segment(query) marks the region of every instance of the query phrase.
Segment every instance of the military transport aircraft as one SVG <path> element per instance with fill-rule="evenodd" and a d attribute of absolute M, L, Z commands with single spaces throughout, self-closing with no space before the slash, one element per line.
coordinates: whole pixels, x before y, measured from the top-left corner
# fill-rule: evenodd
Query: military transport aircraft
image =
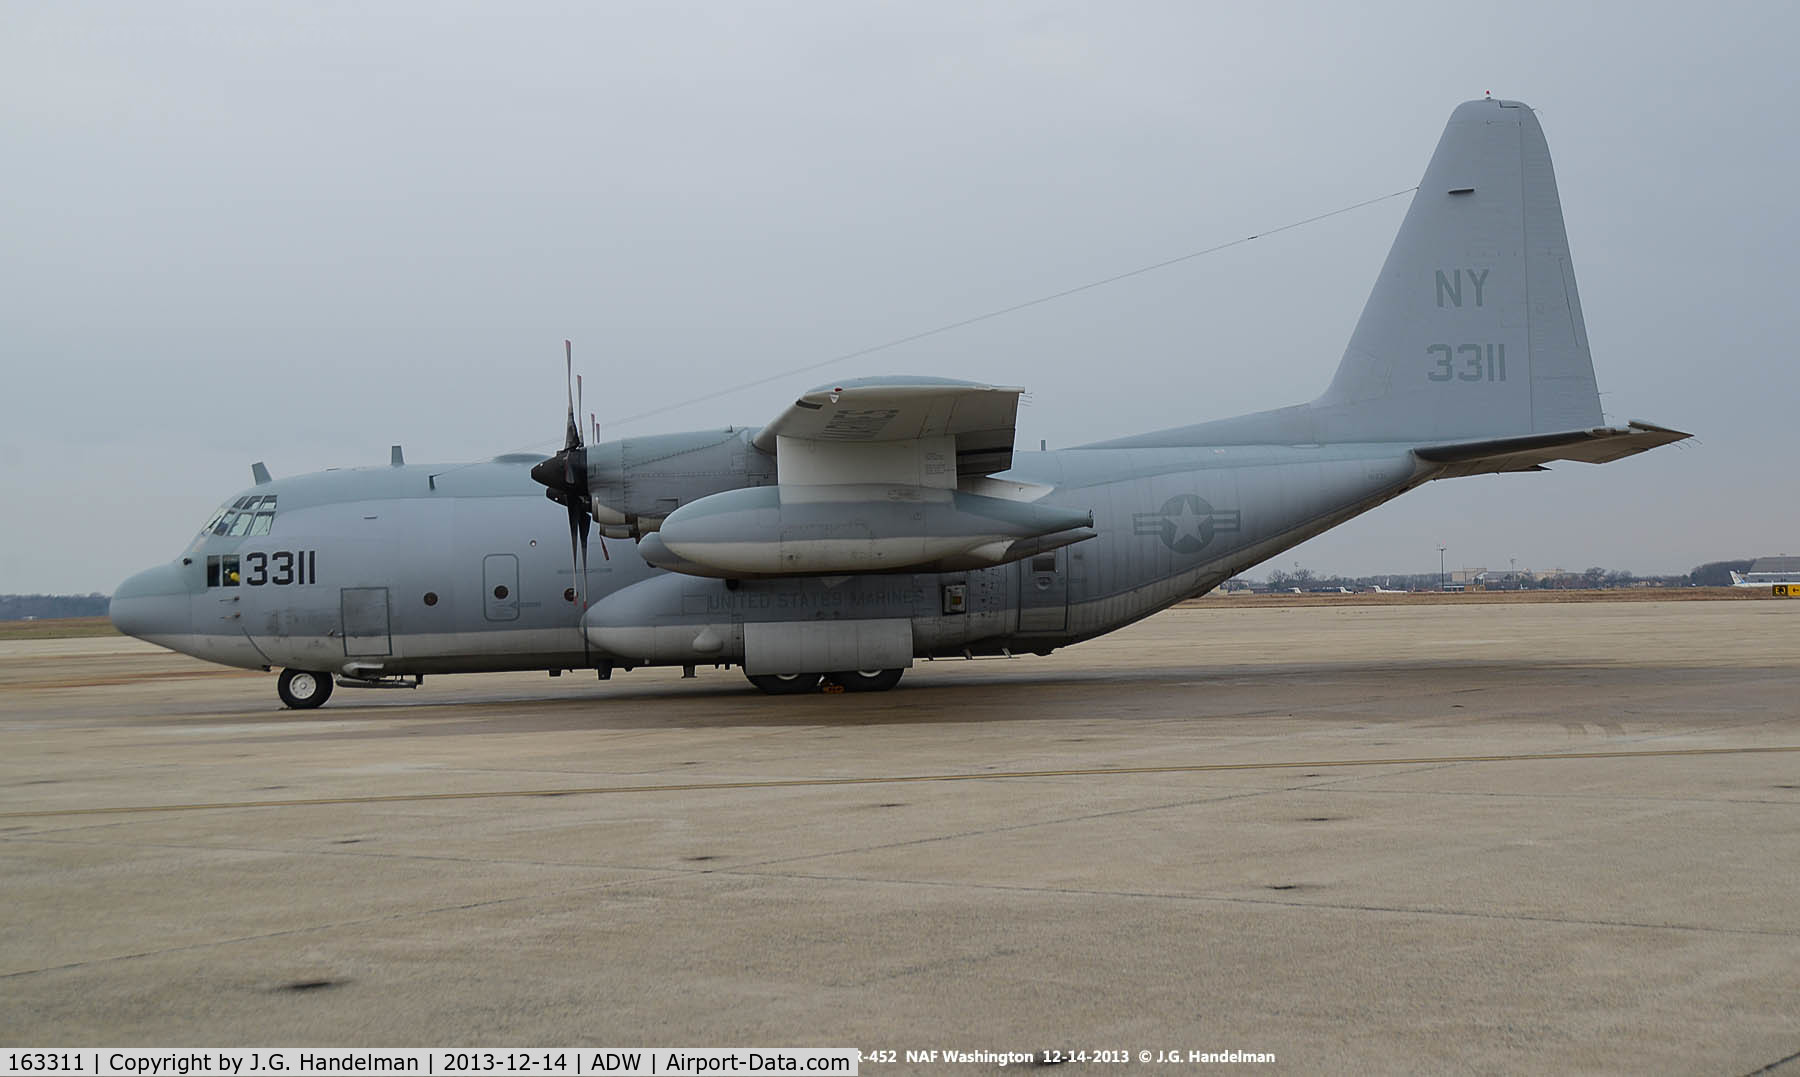
<path fill-rule="evenodd" d="M 551 458 L 516 454 L 461 467 L 391 466 L 272 479 L 259 463 L 254 486 L 226 502 L 178 559 L 133 576 L 117 589 L 110 614 L 122 632 L 216 663 L 281 672 L 277 694 L 290 708 L 318 707 L 337 686 L 416 685 L 426 674 L 513 670 L 627 670 L 640 665 L 736 665 L 767 693 L 816 691 L 823 679 L 854 691 L 891 689 L 916 657 L 1044 654 L 1140 620 L 1432 479 L 1538 469 L 1553 459 L 1605 463 L 1690 436 L 1646 423 L 1604 427 L 1549 151 L 1534 112 L 1516 101 L 1472 100 L 1454 110 L 1329 388 L 1310 403 L 1052 452 L 1014 451 L 1018 389 L 937 378 L 887 377 L 845 381 L 804 393 L 770 424 L 584 443 L 571 402 L 564 449 Z M 602 558 L 587 558 L 590 527 L 599 525 Z"/>

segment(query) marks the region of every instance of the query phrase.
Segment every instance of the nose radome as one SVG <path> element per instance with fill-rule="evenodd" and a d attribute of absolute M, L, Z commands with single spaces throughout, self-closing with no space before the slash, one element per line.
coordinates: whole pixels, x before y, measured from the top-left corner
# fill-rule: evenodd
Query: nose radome
<path fill-rule="evenodd" d="M 121 633 L 161 644 L 165 638 L 187 635 L 192 632 L 191 599 L 179 565 L 171 563 L 157 566 L 134 575 L 118 585 L 110 604 L 109 615 L 114 625 Z"/>

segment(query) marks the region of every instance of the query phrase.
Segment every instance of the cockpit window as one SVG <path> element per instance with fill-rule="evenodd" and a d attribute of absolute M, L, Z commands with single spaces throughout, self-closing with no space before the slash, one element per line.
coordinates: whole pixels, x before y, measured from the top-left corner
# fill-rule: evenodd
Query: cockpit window
<path fill-rule="evenodd" d="M 278 495 L 247 495 L 236 499 L 216 512 L 201 530 L 195 542 L 196 547 L 209 536 L 223 536 L 238 537 L 267 535 L 271 533 L 277 506 Z"/>

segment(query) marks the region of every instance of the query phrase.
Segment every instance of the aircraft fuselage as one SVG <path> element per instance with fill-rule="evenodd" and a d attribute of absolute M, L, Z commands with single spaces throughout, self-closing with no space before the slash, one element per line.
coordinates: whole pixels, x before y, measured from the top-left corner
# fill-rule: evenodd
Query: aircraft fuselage
<path fill-rule="evenodd" d="M 1042 652 L 1103 634 L 1214 587 L 1225 579 L 1424 480 L 1430 471 L 1402 445 L 1086 449 L 1017 454 L 1014 469 L 995 478 L 1044 490 L 1035 503 L 1093 512 L 1096 538 L 1008 564 L 968 571 L 732 580 L 695 577 L 650 567 L 627 540 L 614 540 L 588 564 L 586 628 L 562 510 L 544 498 L 523 457 L 451 468 L 420 466 L 342 470 L 268 481 L 233 499 L 239 517 L 273 506 L 264 534 L 204 531 L 178 560 L 132 577 L 115 595 L 113 617 L 122 630 L 187 654 L 243 668 L 287 667 L 362 678 L 482 671 L 630 667 L 642 664 L 742 663 L 744 625 L 909 621 L 913 657 Z M 719 646 L 691 644 L 710 625 Z"/>

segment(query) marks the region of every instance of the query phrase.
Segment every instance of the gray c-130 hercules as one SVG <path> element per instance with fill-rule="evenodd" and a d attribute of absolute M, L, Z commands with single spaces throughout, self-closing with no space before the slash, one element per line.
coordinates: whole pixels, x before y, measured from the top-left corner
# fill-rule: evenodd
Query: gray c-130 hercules
<path fill-rule="evenodd" d="M 256 485 L 224 507 L 180 558 L 127 579 L 110 609 L 121 631 L 213 662 L 282 671 L 277 691 L 289 707 L 319 706 L 334 685 L 386 686 L 447 672 L 596 669 L 601 677 L 641 665 L 738 665 L 765 692 L 809 692 L 825 678 L 850 690 L 890 689 L 916 657 L 1047 653 L 1140 620 L 1432 479 L 1541 468 L 1553 459 L 1605 463 L 1689 436 L 1645 423 L 1604 427 L 1549 151 L 1533 111 L 1516 101 L 1468 101 L 1453 112 L 1329 388 L 1305 404 L 1051 452 L 1014 452 L 1018 389 L 927 377 L 850 380 L 806 393 L 768 426 L 636 437 L 585 446 L 571 406 L 565 448 L 553 457 L 511 455 L 452 469 L 394 465 L 273 479 L 257 464 Z M 589 528 L 598 524 L 604 557 L 587 559 Z M 636 539 L 635 550 L 606 551 L 604 537 Z"/>

